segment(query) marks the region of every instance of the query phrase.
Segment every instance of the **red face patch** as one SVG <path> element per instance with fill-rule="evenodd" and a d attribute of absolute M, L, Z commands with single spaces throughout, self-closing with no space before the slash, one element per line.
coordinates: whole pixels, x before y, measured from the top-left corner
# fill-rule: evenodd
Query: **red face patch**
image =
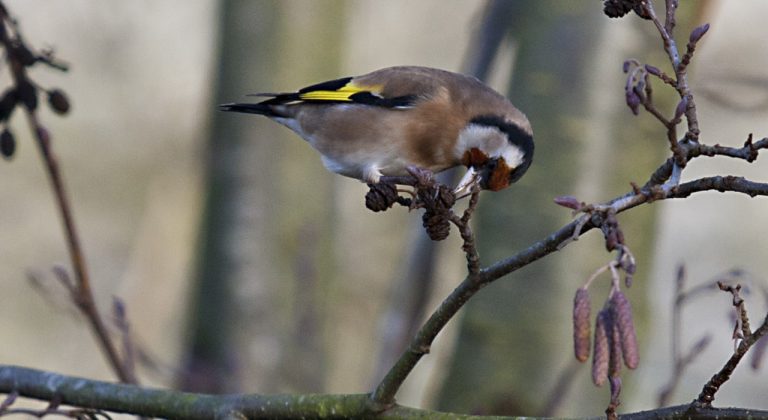
<path fill-rule="evenodd" d="M 476 148 L 472 148 L 464 152 L 461 161 L 464 166 L 469 167 L 479 167 L 486 163 L 489 159 L 487 155 L 483 152 Z"/>
<path fill-rule="evenodd" d="M 505 188 L 509 185 L 509 179 L 511 168 L 508 166 L 503 158 L 499 158 L 495 167 L 491 173 L 488 182 L 488 189 L 494 191 L 498 191 Z"/>

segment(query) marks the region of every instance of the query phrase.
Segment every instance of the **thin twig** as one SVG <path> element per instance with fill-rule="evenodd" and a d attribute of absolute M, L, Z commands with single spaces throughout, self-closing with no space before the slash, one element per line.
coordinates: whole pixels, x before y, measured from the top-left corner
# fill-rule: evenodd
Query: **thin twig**
<path fill-rule="evenodd" d="M 462 249 L 466 255 L 468 272 L 472 274 L 478 273 L 480 269 L 480 260 L 476 245 L 474 236 L 470 224 L 470 219 L 476 208 L 479 201 L 479 187 L 476 186 L 472 192 L 468 206 L 463 213 L 462 217 L 458 217 L 455 213 L 451 212 L 449 216 L 450 221 L 458 228 L 463 241 Z"/>
<path fill-rule="evenodd" d="M 715 394 L 724 383 L 729 380 L 733 372 L 741 360 L 752 346 L 762 337 L 768 333 L 768 314 L 760 326 L 753 332 L 750 331 L 739 343 L 733 354 L 725 364 L 704 386 L 698 397 L 693 403 L 693 407 L 710 407 L 715 398 Z M 748 320 L 742 318 L 742 324 L 748 325 Z M 746 310 L 741 310 L 740 312 L 746 317 Z M 734 295 L 734 301 L 737 299 Z M 743 302 L 739 304 L 743 305 Z"/>
<path fill-rule="evenodd" d="M 37 144 L 52 186 L 57 207 L 61 217 L 75 279 L 76 286 L 72 295 L 76 305 L 86 317 L 94 333 L 101 348 L 119 379 L 128 383 L 137 383 L 133 373 L 126 370 L 96 306 L 84 256 L 61 172 L 55 155 L 52 149 L 50 135 L 40 122 L 34 107 L 28 102 L 23 104 L 32 133 Z M 39 60 L 50 65 L 56 63 L 50 55 L 36 56 L 24 44 L 15 22 L 6 12 L 5 6 L 0 1 L 0 27 L 0 43 L 5 49 L 14 85 L 19 92 L 22 85 L 26 86 L 30 84 L 26 69 L 30 63 L 25 61 L 32 55 L 31 64 Z M 9 36 L 8 29 L 14 31 L 14 40 Z M 32 88 L 32 95 L 37 96 L 36 88 Z M 36 97 L 32 102 L 36 105 Z"/>
<path fill-rule="evenodd" d="M 77 285 L 75 297 L 75 302 L 88 321 L 100 345 L 115 373 L 121 381 L 128 383 L 136 383 L 136 378 L 132 373 L 125 369 L 115 345 L 97 308 L 93 294 L 90 279 L 81 245 L 57 160 L 50 146 L 50 139 L 48 133 L 40 124 L 34 112 L 28 110 L 27 115 L 50 179 L 64 228 L 71 261 Z"/>
<path fill-rule="evenodd" d="M 662 38 L 664 49 L 671 61 L 673 68 L 677 68 L 680 59 L 675 40 L 672 38 L 672 30 L 674 26 L 674 17 L 667 14 L 666 25 L 661 22 L 655 12 L 652 0 L 643 0 L 644 5 L 650 18 L 656 27 Z M 669 8 L 669 1 L 667 4 L 667 12 L 671 12 L 674 14 L 675 8 Z"/>

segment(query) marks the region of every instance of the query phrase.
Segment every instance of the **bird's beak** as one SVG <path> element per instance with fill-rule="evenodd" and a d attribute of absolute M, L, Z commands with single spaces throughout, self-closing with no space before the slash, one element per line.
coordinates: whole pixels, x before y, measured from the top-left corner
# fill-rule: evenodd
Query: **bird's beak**
<path fill-rule="evenodd" d="M 465 197 L 471 194 L 474 187 L 476 185 L 480 182 L 480 174 L 473 167 L 469 167 L 465 174 L 454 189 L 454 193 L 457 199 Z"/>

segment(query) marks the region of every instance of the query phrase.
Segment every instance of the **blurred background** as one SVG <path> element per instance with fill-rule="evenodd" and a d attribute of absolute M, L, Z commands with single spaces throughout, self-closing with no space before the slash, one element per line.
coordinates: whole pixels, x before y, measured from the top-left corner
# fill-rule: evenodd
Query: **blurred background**
<path fill-rule="evenodd" d="M 519 251 L 571 220 L 569 211 L 552 203 L 554 196 L 571 194 L 588 203 L 606 200 L 629 190 L 629 182 L 643 183 L 668 153 L 662 127 L 646 114 L 634 117 L 624 104 L 622 62 L 630 56 L 668 70 L 653 24 L 635 17 L 607 19 L 596 1 L 522 1 L 400 0 L 164 1 L 7 0 L 31 46 L 52 48 L 71 68 L 67 74 L 34 67 L 30 76 L 42 86 L 64 88 L 74 107 L 64 119 L 45 109 L 40 112 L 61 162 L 101 311 L 109 318 L 113 296 L 125 301 L 135 342 L 144 352 L 139 376 L 143 384 L 215 392 L 284 393 L 357 393 L 370 391 L 404 347 L 413 330 L 465 276 L 464 257 L 455 233 L 446 241 L 432 245 L 420 232 L 421 214 L 400 208 L 374 214 L 364 207 L 364 184 L 326 172 L 315 152 L 290 131 L 261 117 L 218 113 L 216 104 L 244 100 L 247 93 L 293 90 L 312 83 L 399 64 L 416 64 L 475 74 L 506 95 L 527 114 L 534 128 L 537 155 L 529 174 L 507 191 L 483 194 L 475 226 L 484 266 Z M 487 287 L 448 326 L 397 396 L 406 405 L 477 414 L 601 415 L 609 393 L 590 384 L 589 367 L 572 361 L 571 317 L 572 295 L 593 271 L 611 259 L 598 232 L 592 232 L 578 242 Z M 768 230 L 764 200 L 713 192 L 633 210 L 618 217 L 640 266 L 630 296 L 642 345 L 640 368 L 625 373 L 621 411 L 653 408 L 671 372 L 670 321 L 677 266 L 685 263 L 690 287 L 724 276 L 758 284 L 768 283 L 764 238 Z M 114 379 L 89 332 L 50 270 L 56 264 L 68 265 L 68 255 L 48 182 L 22 114 L 11 120 L 19 145 L 13 161 L 0 163 L 0 362 L 95 378 Z M 693 61 L 691 76 L 704 142 L 741 147 L 749 132 L 762 139 L 768 132 L 768 53 L 760 27 L 768 5 L 758 0 L 735 2 L 712 0 L 681 4 L 677 34 L 682 47 L 691 28 L 707 21 L 712 24 Z M 732 353 L 730 296 L 712 291 L 683 309 L 683 349 L 708 332 L 713 342 L 684 375 L 668 403 L 688 403 Z M 768 408 L 764 372 L 754 372 L 744 365 L 718 395 L 717 405 Z M 766 163 L 702 158 L 685 170 L 684 178 L 733 173 L 766 182 Z M 746 300 L 755 324 L 768 309 L 757 293 Z M 593 304 L 596 311 L 609 288 L 607 276 L 594 285 Z M 656 82 L 656 96 L 671 114 L 676 100 Z"/>

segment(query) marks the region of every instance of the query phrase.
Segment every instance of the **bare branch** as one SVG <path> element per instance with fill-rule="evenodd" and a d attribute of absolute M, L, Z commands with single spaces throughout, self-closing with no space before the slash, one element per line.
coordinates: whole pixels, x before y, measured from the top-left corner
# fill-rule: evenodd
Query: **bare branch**
<path fill-rule="evenodd" d="M 405 379 L 421 358 L 428 353 L 431 345 L 438 333 L 475 293 L 490 283 L 522 267 L 546 256 L 562 248 L 562 244 L 566 243 L 594 228 L 602 225 L 604 220 L 600 213 L 583 215 L 515 255 L 495 263 L 475 273 L 470 273 L 462 282 L 442 303 L 418 332 L 407 349 L 370 396 L 374 402 L 386 407 L 393 403 L 395 394 Z M 616 214 L 656 200 L 687 197 L 694 193 L 706 191 L 737 192 L 753 196 L 768 196 L 768 184 L 753 182 L 741 177 L 715 176 L 690 181 L 665 191 L 658 187 L 644 188 L 637 193 L 633 191 L 595 207 L 604 210 L 612 209 Z M 574 232 L 578 226 L 580 231 Z"/>
<path fill-rule="evenodd" d="M 762 337 L 768 333 L 768 314 L 765 318 L 760 326 L 753 332 L 749 330 L 749 323 L 744 306 L 743 301 L 738 295 L 738 289 L 733 287 L 720 284 L 721 289 L 730 292 L 733 296 L 733 302 L 735 307 L 739 310 L 740 316 L 740 321 L 744 337 L 740 341 L 733 354 L 725 364 L 704 386 L 698 397 L 692 404 L 697 407 L 710 407 L 715 398 L 715 394 L 724 383 L 729 380 L 733 372 L 741 360 L 752 346 Z"/>
<path fill-rule="evenodd" d="M 14 366 L 0 365 L 0 393 L 9 394 L 81 407 L 85 409 L 124 413 L 155 418 L 182 418 L 191 420 L 219 418 L 236 415 L 254 418 L 290 419 L 299 418 L 373 418 L 389 419 L 445 417 L 449 414 L 394 405 L 387 410 L 381 411 L 370 405 L 367 394 L 321 395 L 213 395 L 189 393 L 170 390 L 144 388 L 128 384 L 122 384 L 93 380 Z M 622 419 L 637 420 L 647 420 L 660 418 L 683 419 L 696 415 L 700 418 L 726 418 L 739 419 L 768 418 L 768 411 L 737 409 L 721 409 L 681 405 L 657 410 L 622 415 Z M 471 415 L 450 414 L 450 418 L 463 419 L 478 418 Z"/>
<path fill-rule="evenodd" d="M 59 70 L 66 70 L 66 66 L 53 58 L 52 53 L 37 54 L 25 44 L 19 31 L 16 20 L 10 17 L 4 5 L 0 2 L 0 44 L 5 51 L 17 98 L 11 105 L 11 109 L 21 104 L 26 112 L 29 124 L 49 177 L 63 225 L 76 285 L 74 289 L 63 277 L 58 276 L 70 291 L 76 305 L 86 317 L 93 332 L 96 336 L 99 344 L 109 363 L 122 382 L 135 383 L 136 379 L 131 372 L 126 370 L 95 303 L 88 271 L 71 207 L 57 159 L 52 148 L 50 134 L 40 121 L 37 112 L 38 95 L 40 88 L 30 80 L 27 74 L 27 68 L 39 61 Z M 69 108 L 66 98 L 60 90 L 56 90 L 54 97 L 49 91 L 49 102 L 54 111 L 64 114 Z M 3 117 L 8 118 L 9 113 Z"/>

